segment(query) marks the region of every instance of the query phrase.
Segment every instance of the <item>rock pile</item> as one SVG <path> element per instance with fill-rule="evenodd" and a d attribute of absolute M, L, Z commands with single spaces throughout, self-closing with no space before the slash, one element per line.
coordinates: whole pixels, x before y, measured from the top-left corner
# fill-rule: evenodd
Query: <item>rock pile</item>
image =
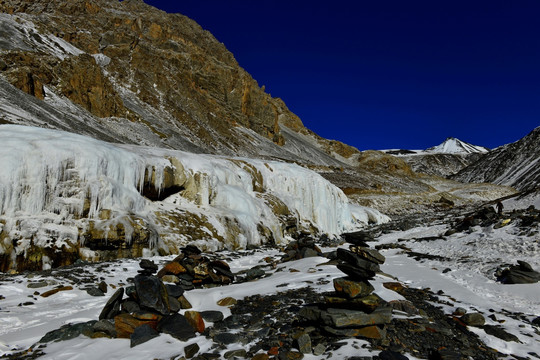
<path fill-rule="evenodd" d="M 166 333 L 180 340 L 185 341 L 205 331 L 205 325 L 202 314 L 195 311 L 185 311 L 183 315 L 178 312 L 191 307 L 183 295 L 185 287 L 175 284 L 165 284 L 156 274 L 158 267 L 154 262 L 144 259 L 140 263 L 141 271 L 133 278 L 133 285 L 125 288 L 119 288 L 110 298 L 99 315 L 99 321 L 91 321 L 83 324 L 67 325 L 60 329 L 49 332 L 39 341 L 43 343 L 68 339 L 83 334 L 89 337 L 127 338 L 131 339 L 131 347 L 141 344 L 157 336 L 161 333 Z M 189 259 L 194 254 L 184 256 Z M 202 279 L 194 278 L 193 281 Z"/>
<path fill-rule="evenodd" d="M 514 265 L 497 269 L 496 273 L 497 281 L 498 281 L 504 284 L 526 284 L 535 283 L 540 281 L 540 273 L 534 270 L 531 265 L 524 261 L 518 260 L 518 265 Z"/>
<path fill-rule="evenodd" d="M 383 339 L 385 335 L 385 325 L 390 323 L 392 319 L 392 307 L 377 295 L 373 293 L 374 289 L 369 282 L 380 269 L 379 265 L 385 262 L 385 258 L 378 251 L 368 248 L 366 242 L 371 238 L 368 234 L 357 233 L 344 238 L 351 244 L 349 250 L 338 248 L 336 254 L 337 267 L 347 275 L 333 280 L 335 292 L 325 296 L 325 305 L 308 305 L 301 309 L 300 314 L 304 318 L 321 326 L 326 333 L 338 336 L 346 336 L 373 339 Z"/>
<path fill-rule="evenodd" d="M 182 249 L 182 253 L 170 262 L 165 265 L 157 274 L 158 278 L 165 282 L 173 283 L 185 290 L 190 290 L 197 287 L 208 286 L 217 286 L 229 284 L 233 282 L 235 277 L 227 263 L 221 260 L 212 260 L 201 254 L 201 251 L 195 246 L 189 245 Z"/>
<path fill-rule="evenodd" d="M 311 236 L 306 234 L 307 235 L 300 236 L 298 240 L 293 241 L 289 242 L 284 250 L 285 254 L 282 257 L 281 261 L 283 262 L 297 260 L 304 258 L 318 256 L 322 255 L 321 249 L 316 245 L 315 240 Z"/>

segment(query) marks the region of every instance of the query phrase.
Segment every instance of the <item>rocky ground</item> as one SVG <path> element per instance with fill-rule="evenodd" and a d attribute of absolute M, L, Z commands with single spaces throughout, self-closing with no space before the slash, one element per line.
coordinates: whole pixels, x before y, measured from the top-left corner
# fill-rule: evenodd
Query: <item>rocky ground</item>
<path fill-rule="evenodd" d="M 275 359 L 330 358 L 344 347 L 351 346 L 350 339 L 361 339 L 365 341 L 351 344 L 355 348 L 374 351 L 372 356 L 346 356 L 350 359 L 527 359 L 540 358 L 534 349 L 525 356 L 504 354 L 486 345 L 477 334 L 481 330 L 505 343 L 521 343 L 523 339 L 505 330 L 503 317 L 515 319 L 539 333 L 540 319 L 522 313 L 490 309 L 489 315 L 456 307 L 451 295 L 425 288 L 414 288 L 381 273 L 380 266 L 386 259 L 370 244 L 383 234 L 426 226 L 448 225 L 445 233 L 433 237 L 415 238 L 415 242 L 429 242 L 453 235 L 470 233 L 479 227 L 502 227 L 512 221 L 516 229 L 533 237 L 538 235 L 539 211 L 532 208 L 507 213 L 501 218 L 492 208 L 456 209 L 426 216 L 407 216 L 391 223 L 371 228 L 366 231 L 344 235 L 341 242 L 305 237 L 248 269 L 233 273 L 228 263 L 249 253 L 203 254 L 194 247 L 186 247 L 178 258 L 157 263 L 141 260 L 139 274 L 118 285 L 98 318 L 84 323 L 67 325 L 48 333 L 32 348 L 1 357 L 8 359 L 32 359 L 41 357 L 52 342 L 72 339 L 78 336 L 119 338 L 129 338 L 134 348 L 164 332 L 184 342 L 199 333 L 211 344 L 203 349 L 196 343 L 187 344 L 173 359 Z M 91 296 L 110 296 L 112 284 L 104 276 L 112 263 L 91 264 L 79 263 L 65 268 L 24 274 L 35 292 L 18 306 L 32 306 L 38 299 L 76 288 L 84 290 Z M 236 299 L 234 292 L 226 293 L 230 284 L 253 283 L 280 273 L 283 265 L 307 257 L 326 257 L 325 266 L 337 266 L 342 276 L 322 276 L 300 288 L 288 289 L 288 282 L 279 283 L 277 293 L 248 296 Z M 230 312 L 192 310 L 184 294 L 192 289 L 223 287 L 221 302 Z M 525 261 L 516 265 L 502 266 L 494 276 L 502 283 L 511 279 L 528 283 L 538 282 L 539 274 Z M 370 283 L 377 274 L 386 276 L 383 287 L 400 295 L 400 300 L 385 301 L 377 295 Z M 400 241 L 392 244 L 378 244 L 377 249 L 399 248 L 421 262 L 439 256 L 411 250 Z M 31 280 L 42 276 L 53 277 L 56 283 L 53 290 L 40 293 L 40 289 L 51 283 Z M 21 278 L 3 274 L 0 281 L 4 286 Z M 333 291 L 318 291 L 316 285 L 333 283 Z M 290 267 L 291 282 L 295 271 Z"/>

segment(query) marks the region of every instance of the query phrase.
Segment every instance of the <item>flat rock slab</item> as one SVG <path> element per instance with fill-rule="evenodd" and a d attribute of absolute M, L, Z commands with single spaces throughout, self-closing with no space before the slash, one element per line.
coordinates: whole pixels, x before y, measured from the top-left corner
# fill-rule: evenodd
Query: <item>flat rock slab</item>
<path fill-rule="evenodd" d="M 338 293 L 343 294 L 350 298 L 364 297 L 372 293 L 374 289 L 372 285 L 365 281 L 356 281 L 348 277 L 344 277 L 340 278 L 333 279 L 334 288 Z"/>
<path fill-rule="evenodd" d="M 101 312 L 99 316 L 99 320 L 106 319 L 112 319 L 118 314 L 120 310 L 120 306 L 124 292 L 124 288 L 119 288 L 111 297 L 107 302 Z"/>
<path fill-rule="evenodd" d="M 145 307 L 149 309 L 154 310 L 163 315 L 168 315 L 170 311 L 168 299 L 167 289 L 159 278 L 152 276 L 137 275 L 134 279 L 134 282 L 140 306 Z"/>
<path fill-rule="evenodd" d="M 321 312 L 321 319 L 324 323 L 326 325 L 336 328 L 350 328 L 374 325 L 381 325 L 390 323 L 392 319 L 392 309 L 389 307 L 382 307 L 369 314 L 361 311 L 345 309 L 330 308 Z"/>

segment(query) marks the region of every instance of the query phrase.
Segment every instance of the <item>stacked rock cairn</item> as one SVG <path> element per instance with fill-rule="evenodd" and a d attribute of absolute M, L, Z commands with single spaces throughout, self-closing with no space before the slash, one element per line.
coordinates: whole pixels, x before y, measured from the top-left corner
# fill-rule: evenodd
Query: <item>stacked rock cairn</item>
<path fill-rule="evenodd" d="M 306 320 L 322 327 L 323 332 L 336 336 L 357 337 L 371 339 L 384 339 L 386 335 L 386 325 L 392 321 L 392 306 L 374 293 L 374 288 L 369 282 L 380 269 L 379 265 L 385 262 L 385 258 L 378 251 L 369 248 L 366 242 L 374 239 L 367 232 L 356 232 L 341 235 L 349 245 L 349 249 L 338 248 L 336 252 L 336 265 L 346 276 L 333 279 L 335 292 L 325 295 L 325 304 L 307 305 L 300 311 L 300 315 Z"/>

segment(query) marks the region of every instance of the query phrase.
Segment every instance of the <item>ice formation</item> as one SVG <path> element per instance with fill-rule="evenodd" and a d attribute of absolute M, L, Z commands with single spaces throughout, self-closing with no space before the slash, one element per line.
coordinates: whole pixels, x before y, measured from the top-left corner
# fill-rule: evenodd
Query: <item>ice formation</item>
<path fill-rule="evenodd" d="M 126 220 L 117 214 L 134 215 L 147 220 L 158 231 L 165 231 L 154 222 L 160 204 L 203 214 L 209 219 L 209 224 L 227 242 L 235 235 L 236 246 L 258 245 L 268 240 L 260 232 L 261 225 L 270 230 L 275 242 L 284 241 L 284 235 L 279 216 L 272 208 L 270 197 L 284 203 L 300 226 L 316 228 L 322 233 L 333 235 L 352 230 L 369 222 L 381 222 L 389 220 L 376 211 L 351 206 L 346 197 L 339 189 L 314 172 L 296 165 L 282 162 L 200 155 L 177 151 L 136 146 L 117 145 L 70 133 L 39 128 L 14 125 L 1 125 L 0 130 L 0 219 L 6 239 L 19 238 L 21 245 L 25 240 L 44 245 L 51 241 L 76 240 L 89 219 L 111 225 L 115 219 L 103 219 L 102 209 L 116 214 L 116 222 Z M 159 191 L 166 185 L 165 176 L 172 168 L 175 180 L 182 191 L 175 195 L 179 201 L 151 201 L 142 195 L 143 186 L 149 182 Z M 227 234 L 228 221 L 233 218 L 240 230 L 239 234 Z M 130 234 L 129 224 L 125 223 L 127 238 Z M 28 232 L 24 233 L 23 224 L 28 224 Z M 230 247 L 226 242 L 222 247 Z"/>

